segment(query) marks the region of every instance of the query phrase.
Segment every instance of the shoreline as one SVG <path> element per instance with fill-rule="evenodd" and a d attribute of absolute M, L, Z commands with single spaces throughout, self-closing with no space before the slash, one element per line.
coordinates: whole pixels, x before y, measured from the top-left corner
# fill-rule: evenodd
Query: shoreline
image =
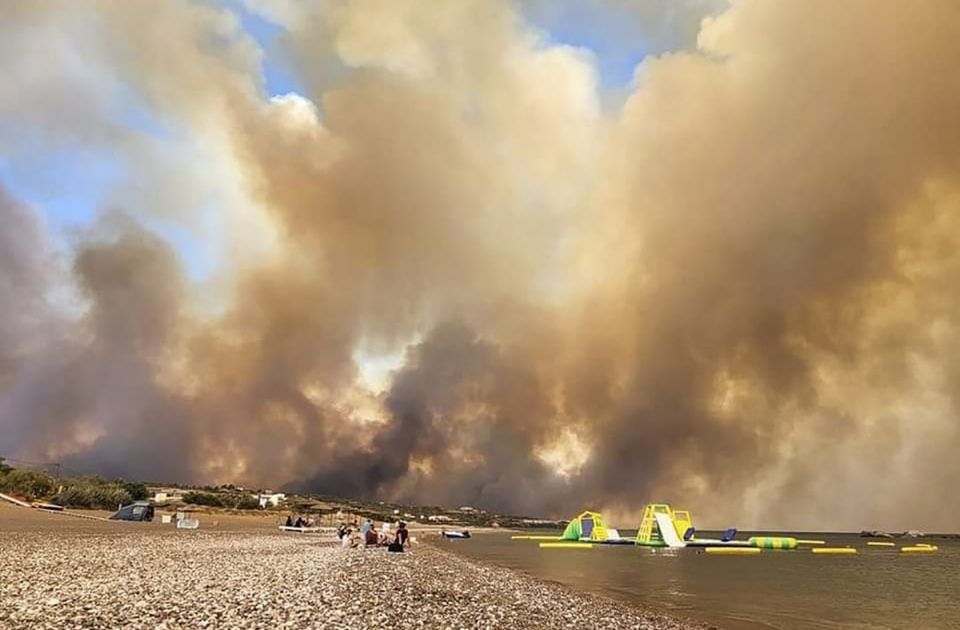
<path fill-rule="evenodd" d="M 391 554 L 382 549 L 341 549 L 331 538 L 317 535 L 303 536 L 262 528 L 214 528 L 186 532 L 155 524 L 90 521 L 16 508 L 0 510 L 0 612 L 0 626 L 12 628 L 194 628 L 198 627 L 387 628 L 580 628 L 705 629 L 707 625 L 541 579 L 522 572 L 469 559 L 423 539 L 407 553 Z"/>

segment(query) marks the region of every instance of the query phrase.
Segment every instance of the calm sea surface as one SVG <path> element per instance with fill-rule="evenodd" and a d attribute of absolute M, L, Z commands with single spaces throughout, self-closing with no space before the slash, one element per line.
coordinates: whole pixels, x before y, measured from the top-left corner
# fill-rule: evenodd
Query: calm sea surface
<path fill-rule="evenodd" d="M 856 535 L 818 533 L 798 537 L 826 540 L 829 546 L 854 546 L 860 553 L 846 556 L 814 555 L 806 547 L 796 551 L 766 551 L 756 556 L 713 556 L 690 550 L 668 550 L 626 546 L 595 545 L 592 550 L 541 550 L 535 541 L 512 541 L 507 534 L 479 534 L 468 540 L 443 542 L 443 546 L 470 557 L 598 593 L 670 610 L 732 630 L 775 628 L 789 630 L 850 628 L 863 629 L 960 629 L 960 540 L 922 539 L 939 547 L 934 554 L 901 554 L 898 548 L 872 548 Z"/>

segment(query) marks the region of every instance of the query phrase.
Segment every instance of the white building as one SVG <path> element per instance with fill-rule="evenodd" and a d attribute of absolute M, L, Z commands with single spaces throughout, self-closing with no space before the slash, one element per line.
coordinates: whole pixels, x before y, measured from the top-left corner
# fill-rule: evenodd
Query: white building
<path fill-rule="evenodd" d="M 430 515 L 427 520 L 435 522 L 444 521 L 448 521 L 452 520 L 447 516 L 443 515 Z"/>
<path fill-rule="evenodd" d="M 152 500 L 156 503 L 177 502 L 182 500 L 182 495 L 180 491 L 175 489 L 162 489 L 156 491 Z"/>
<path fill-rule="evenodd" d="M 272 507 L 277 507 L 286 500 L 286 495 L 283 493 L 268 493 L 257 494 L 257 498 L 260 508 Z"/>

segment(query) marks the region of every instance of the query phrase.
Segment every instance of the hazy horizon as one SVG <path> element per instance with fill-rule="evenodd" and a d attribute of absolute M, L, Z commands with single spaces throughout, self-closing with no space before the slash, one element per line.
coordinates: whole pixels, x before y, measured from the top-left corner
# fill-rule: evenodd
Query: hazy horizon
<path fill-rule="evenodd" d="M 216 0 L 11 2 L 0 9 L 0 454 L 110 475 L 187 482 L 283 487 L 341 496 L 452 505 L 562 518 L 589 505 L 631 524 L 647 501 L 670 501 L 711 526 L 836 531 L 868 529 L 958 531 L 960 417 L 960 74 L 960 5 L 951 0 L 908 3 L 891 0 L 680 0 L 458 0 L 436 4 L 413 0 Z"/>

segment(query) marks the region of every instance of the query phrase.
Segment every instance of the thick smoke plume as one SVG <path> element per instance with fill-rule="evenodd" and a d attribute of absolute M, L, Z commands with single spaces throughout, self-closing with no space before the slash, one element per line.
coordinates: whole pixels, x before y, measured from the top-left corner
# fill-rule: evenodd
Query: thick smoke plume
<path fill-rule="evenodd" d="M 612 108 L 590 51 L 553 43 L 524 19 L 535 3 L 476 0 L 437 3 L 361 0 L 315 3 L 250 0 L 242 7 L 213 2 L 10 2 L 0 6 L 0 170 L 35 171 L 62 155 L 109 154 L 119 165 L 94 223 L 59 237 L 9 185 L 0 195 L 0 453 L 25 459 L 54 459 L 78 470 L 169 480 L 283 486 L 329 493 L 561 515 L 591 504 L 629 522 L 647 500 L 667 500 L 690 508 L 708 524 L 799 528 L 916 527 L 957 530 L 960 507 L 947 500 L 960 480 L 954 453 L 960 445 L 960 73 L 960 7 L 952 0 L 909 3 L 891 0 L 691 2 L 671 9 L 672 29 L 699 33 L 686 49 L 645 58 L 625 102 Z M 242 29 L 238 11 L 275 23 L 275 49 L 295 67 L 303 94 L 266 94 L 261 47 Z M 210 273 L 197 278 L 183 252 L 202 252 L 215 262 Z M 657 19 L 653 4 L 639 3 L 637 22 Z"/>

